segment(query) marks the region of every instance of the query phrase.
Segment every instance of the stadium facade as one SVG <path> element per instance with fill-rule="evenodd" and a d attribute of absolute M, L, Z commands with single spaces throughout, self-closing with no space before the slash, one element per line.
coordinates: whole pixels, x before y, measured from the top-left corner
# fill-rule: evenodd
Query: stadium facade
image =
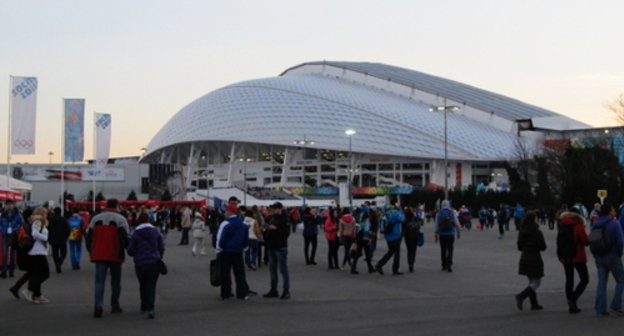
<path fill-rule="evenodd" d="M 155 165 L 174 165 L 182 176 L 183 188 L 197 187 L 201 189 L 225 187 L 250 188 L 284 187 L 297 194 L 330 195 L 351 179 L 355 196 L 409 193 L 413 188 L 478 185 L 501 186 L 508 182 L 502 162 L 518 159 L 518 149 L 535 148 L 543 143 L 547 134 L 589 129 L 588 125 L 548 110 L 465 84 L 407 69 L 376 63 L 334 62 L 308 62 L 289 68 L 277 77 L 251 80 L 233 84 L 206 94 L 183 108 L 168 121 L 151 140 L 140 162 Z M 447 151 L 448 167 L 444 167 L 445 147 Z M 454 111 L 442 110 L 451 106 L 459 109 Z M 355 134 L 348 136 L 345 130 L 354 130 Z"/>

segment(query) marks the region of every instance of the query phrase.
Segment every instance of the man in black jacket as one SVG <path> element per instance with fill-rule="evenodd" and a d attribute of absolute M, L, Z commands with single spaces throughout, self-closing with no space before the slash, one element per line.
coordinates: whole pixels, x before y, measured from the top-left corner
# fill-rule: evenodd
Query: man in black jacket
<path fill-rule="evenodd" d="M 283 291 L 280 299 L 290 299 L 290 286 L 289 273 L 287 263 L 287 257 L 288 253 L 287 242 L 290 232 L 289 219 L 283 208 L 283 205 L 279 202 L 275 202 L 271 207 L 271 216 L 268 221 L 269 224 L 264 234 L 265 243 L 269 253 L 269 262 L 271 278 L 271 288 L 269 292 L 263 296 L 266 298 L 274 298 L 279 296 L 277 289 L 278 281 L 277 270 L 279 264 L 279 269 L 283 279 Z"/>
<path fill-rule="evenodd" d="M 48 229 L 49 231 L 49 237 L 48 241 L 51 246 L 53 258 L 56 269 L 56 273 L 61 273 L 62 271 L 61 267 L 67 255 L 67 240 L 70 234 L 70 228 L 66 219 L 61 216 L 61 209 L 57 207 L 53 210 L 54 214 L 50 220 Z"/>

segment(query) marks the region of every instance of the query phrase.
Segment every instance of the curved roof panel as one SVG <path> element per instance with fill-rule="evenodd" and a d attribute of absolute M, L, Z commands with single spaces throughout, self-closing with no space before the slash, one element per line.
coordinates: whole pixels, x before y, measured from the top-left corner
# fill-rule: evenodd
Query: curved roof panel
<path fill-rule="evenodd" d="M 146 157 L 158 150 L 177 144 L 202 141 L 228 141 L 262 143 L 290 146 L 304 135 L 310 140 L 314 140 L 318 148 L 348 151 L 348 138 L 344 133 L 347 128 L 354 128 L 358 133 L 352 137 L 352 148 L 355 152 L 425 158 L 442 158 L 444 154 L 444 113 L 430 112 L 428 106 L 397 95 L 343 80 L 319 75 L 290 75 L 280 77 L 252 80 L 234 84 L 212 92 L 194 101 L 181 110 L 157 133 L 149 144 Z M 448 113 L 448 130 L 449 158 L 461 160 L 498 160 L 514 157 L 516 136 L 468 118 Z"/>

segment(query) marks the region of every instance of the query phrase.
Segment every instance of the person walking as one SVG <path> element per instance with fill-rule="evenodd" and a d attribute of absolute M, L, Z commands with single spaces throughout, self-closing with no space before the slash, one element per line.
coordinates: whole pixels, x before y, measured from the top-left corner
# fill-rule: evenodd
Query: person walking
<path fill-rule="evenodd" d="M 546 250 L 547 246 L 542 233 L 539 229 L 536 213 L 530 210 L 525 216 L 521 224 L 520 231 L 518 236 L 517 245 L 518 250 L 522 252 L 519 263 L 519 274 L 528 277 L 529 284 L 524 290 L 515 296 L 516 303 L 518 310 L 523 310 L 523 302 L 528 296 L 531 304 L 531 310 L 540 310 L 544 308 L 538 303 L 536 291 L 540 287 L 541 279 L 544 275 L 544 265 L 541 256 L 541 252 Z"/>
<path fill-rule="evenodd" d="M 338 226 L 337 224 L 339 220 L 336 213 L 336 209 L 332 207 L 328 210 L 328 215 L 325 220 L 324 229 L 326 239 L 328 243 L 328 252 L 327 256 L 328 260 L 328 267 L 330 270 L 335 269 L 339 269 L 338 262 L 338 252 L 340 245 L 338 237 Z"/>
<path fill-rule="evenodd" d="M 6 278 L 8 273 L 8 277 L 13 277 L 16 261 L 16 255 L 14 250 L 9 248 L 11 239 L 13 236 L 25 222 L 12 200 L 5 200 L 4 209 L 0 214 L 0 229 L 2 236 L 2 261 L 0 278 Z"/>
<path fill-rule="evenodd" d="M 383 266 L 388 262 L 391 257 L 393 257 L 393 262 L 392 267 L 393 275 L 402 275 L 403 273 L 399 271 L 400 263 L 400 247 L 402 232 L 402 226 L 405 221 L 405 216 L 403 212 L 391 205 L 386 213 L 386 218 L 381 228 L 388 246 L 388 250 L 384 256 L 375 264 L 375 269 L 379 274 L 384 275 Z"/>
<path fill-rule="evenodd" d="M 460 228 L 456 212 L 452 209 L 448 200 L 443 200 L 441 204 L 442 209 L 437 213 L 435 221 L 436 225 L 435 236 L 435 242 L 440 244 L 442 269 L 444 271 L 452 272 L 453 258 L 455 236 L 460 240 Z"/>
<path fill-rule="evenodd" d="M 87 247 L 90 254 L 90 260 L 95 263 L 95 295 L 94 318 L 101 318 L 103 311 L 103 303 L 106 277 L 109 270 L 111 274 L 111 287 L 112 291 L 111 296 L 111 313 L 114 314 L 123 312 L 119 300 L 121 293 L 121 280 L 122 264 L 125 260 L 125 250 L 127 246 L 129 225 L 124 217 L 118 213 L 118 199 L 107 199 L 107 208 L 92 218 L 87 231 Z"/>
<path fill-rule="evenodd" d="M 622 294 L 624 290 L 624 270 L 621 258 L 624 246 L 624 237 L 621 225 L 616 219 L 616 212 L 611 204 L 606 203 L 601 206 L 599 214 L 600 216 L 594 223 L 591 229 L 589 237 L 591 251 L 594 257 L 598 275 L 598 280 L 595 303 L 595 311 L 598 316 L 607 316 L 611 314 L 607 311 L 607 285 L 609 273 L 612 273 L 616 283 L 614 294 L 610 306 L 612 313 L 617 316 L 623 316 L 622 307 Z"/>
<path fill-rule="evenodd" d="M 404 215 L 406 219 L 403 225 L 402 231 L 407 251 L 407 258 L 409 270 L 410 273 L 413 273 L 418 244 L 419 236 L 422 224 L 422 218 L 417 216 L 411 208 L 408 208 Z"/>
<path fill-rule="evenodd" d="M 318 243 L 318 229 L 321 218 L 317 216 L 316 211 L 306 207 L 303 212 L 304 213 L 302 217 L 304 228 L 303 227 L 304 249 L 304 253 L 306 265 L 318 265 L 315 261 L 315 257 Z M 310 250 L 310 245 L 311 247 L 311 253 Z"/>
<path fill-rule="evenodd" d="M 146 314 L 149 319 L 155 318 L 155 304 L 156 286 L 160 271 L 160 263 L 164 255 L 165 249 L 163 238 L 158 228 L 153 225 L 147 212 L 142 212 L 137 219 L 138 226 L 136 228 L 129 241 L 127 250 L 129 255 L 133 257 L 135 266 L 135 272 L 139 283 L 140 295 L 140 309 L 142 314 Z"/>
<path fill-rule="evenodd" d="M 283 300 L 291 298 L 290 289 L 290 277 L 287 262 L 288 250 L 288 246 L 287 242 L 290 232 L 289 222 L 288 217 L 283 208 L 282 202 L 275 202 L 271 207 L 271 215 L 268 221 L 268 226 L 264 234 L 265 239 L 265 243 L 269 253 L 269 263 L 271 278 L 271 290 L 262 297 L 267 298 L 275 298 L 279 296 Z M 278 279 L 277 272 L 278 266 L 283 279 L 283 291 L 281 297 L 277 291 Z"/>
<path fill-rule="evenodd" d="M 344 269 L 346 267 L 347 263 L 350 264 L 350 255 L 351 247 L 353 243 L 356 233 L 356 222 L 355 218 L 351 214 L 350 209 L 345 207 L 342 211 L 342 216 L 339 221 L 339 228 L 338 230 L 340 238 L 340 241 L 344 247 L 344 255 L 341 269 Z"/>
<path fill-rule="evenodd" d="M 217 244 L 216 251 L 220 258 L 221 272 L 221 298 L 224 300 L 231 298 L 231 273 L 234 273 L 236 285 L 236 295 L 239 300 L 248 300 L 248 288 L 245 277 L 245 271 L 243 257 L 243 251 L 248 247 L 249 227 L 241 220 L 235 205 L 229 204 L 226 208 L 225 215 L 226 219 L 220 225 L 217 235 Z"/>
<path fill-rule="evenodd" d="M 73 270 L 80 270 L 80 265 L 82 250 L 82 243 L 84 235 L 84 220 L 77 208 L 72 210 L 72 215 L 68 221 L 70 229 L 70 234 L 68 239 L 70 254 L 70 258 Z"/>
<path fill-rule="evenodd" d="M 355 241 L 356 245 L 355 249 L 352 252 L 351 270 L 351 274 L 358 274 L 357 267 L 358 258 L 362 256 L 362 252 L 364 252 L 364 256 L 368 267 L 368 273 L 373 273 L 375 270 L 372 264 L 370 246 L 372 234 L 371 235 L 370 215 L 370 211 L 362 212 L 361 220 L 357 227 L 357 232 Z"/>
<path fill-rule="evenodd" d="M 177 245 L 188 245 L 189 243 L 189 231 L 191 227 L 191 210 L 187 207 L 186 206 L 181 209 L 180 218 L 180 226 L 182 231 L 180 244 Z"/>
<path fill-rule="evenodd" d="M 199 248 L 201 255 L 205 255 L 205 246 L 204 242 L 206 227 L 204 218 L 197 212 L 193 218 L 193 222 L 191 227 L 193 240 L 192 255 L 196 256 L 197 249 Z"/>
<path fill-rule="evenodd" d="M 573 208 L 568 212 L 562 213 L 559 220 L 560 225 L 557 240 L 557 252 L 560 261 L 563 265 L 565 273 L 565 291 L 569 309 L 569 313 L 574 314 L 582 312 L 578 307 L 577 302 L 587 286 L 589 281 L 587 265 L 587 259 L 585 247 L 589 245 L 588 235 L 585 230 L 586 219 L 580 214 L 578 209 Z M 574 289 L 574 275 L 575 269 L 579 276 L 579 282 Z"/>
<path fill-rule="evenodd" d="M 66 219 L 61 214 L 61 208 L 56 207 L 53 212 L 54 213 L 49 222 L 48 230 L 49 232 L 49 243 L 51 247 L 56 273 L 62 273 L 62 265 L 67 255 L 68 238 L 70 234 L 70 228 Z"/>
<path fill-rule="evenodd" d="M 44 281 L 49 278 L 49 267 L 47 259 L 48 251 L 48 222 L 47 218 L 48 214 L 48 210 L 42 207 L 35 209 L 31 218 L 31 235 L 34 242 L 33 247 L 29 250 L 28 255 L 29 262 L 28 267 L 28 288 L 21 292 L 27 300 L 38 304 L 51 302 L 46 297 L 42 295 L 41 287 Z"/>

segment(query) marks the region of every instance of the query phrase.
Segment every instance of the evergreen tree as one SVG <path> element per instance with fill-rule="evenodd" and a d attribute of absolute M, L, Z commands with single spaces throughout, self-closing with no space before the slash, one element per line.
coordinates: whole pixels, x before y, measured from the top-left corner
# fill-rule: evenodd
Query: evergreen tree
<path fill-rule="evenodd" d="M 136 201 L 138 199 L 136 195 L 134 190 L 131 190 L 131 191 L 127 197 L 126 200 L 132 201 Z"/>

